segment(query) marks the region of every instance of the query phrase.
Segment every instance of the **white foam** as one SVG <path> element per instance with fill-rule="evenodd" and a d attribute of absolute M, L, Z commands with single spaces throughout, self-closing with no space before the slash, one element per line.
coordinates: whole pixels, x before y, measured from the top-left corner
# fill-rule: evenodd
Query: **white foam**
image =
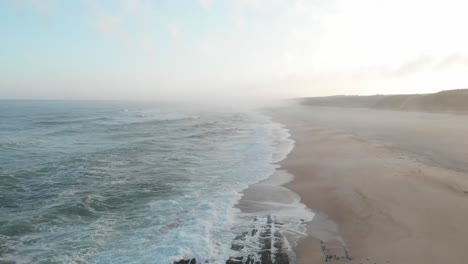
<path fill-rule="evenodd" d="M 178 244 L 182 250 L 171 256 L 168 260 L 196 258 L 198 262 L 210 261 L 210 263 L 223 263 L 230 257 L 236 254 L 231 248 L 231 242 L 240 230 L 251 225 L 253 217 L 274 214 L 277 219 L 285 223 L 285 228 L 281 231 L 289 238 L 289 242 L 295 245 L 296 237 L 301 237 L 305 235 L 305 222 L 312 220 L 314 214 L 300 202 L 300 197 L 288 189 L 280 186 L 292 180 L 293 176 L 284 172 L 279 174 L 275 172 L 279 165 L 272 164 L 285 158 L 293 148 L 294 144 L 287 129 L 282 125 L 271 121 L 269 117 L 256 113 L 252 116 L 257 122 L 256 137 L 252 139 L 253 144 L 244 146 L 245 168 L 239 171 L 227 170 L 233 179 L 239 179 L 227 184 L 220 184 L 219 189 L 223 191 L 224 195 L 216 197 L 209 197 L 210 201 L 201 201 L 193 211 L 191 229 L 187 226 L 175 236 L 165 236 L 170 240 L 177 237 Z M 250 185 L 262 182 L 263 186 L 269 186 L 271 192 L 278 196 L 277 200 L 256 201 L 258 207 L 264 209 L 251 214 L 241 212 L 236 206 L 243 195 L 241 192 Z M 254 237 L 250 246 L 252 250 L 259 246 Z M 190 188 L 197 188 L 195 183 Z M 233 232 L 226 232 L 231 228 Z"/>
<path fill-rule="evenodd" d="M 301 202 L 300 196 L 288 189 L 282 186 L 293 180 L 294 176 L 286 171 L 282 170 L 277 170 L 266 179 L 257 184 L 251 186 L 243 192 L 245 194 L 238 206 L 243 210 L 237 217 L 237 224 L 233 232 L 241 233 L 253 228 L 258 228 L 257 225 L 262 225 L 262 223 L 257 221 L 253 223 L 253 219 L 265 219 L 269 216 L 273 216 L 277 220 L 284 223 L 280 231 L 287 239 L 287 243 L 288 253 L 291 258 L 291 263 L 295 263 L 294 247 L 296 247 L 299 241 L 307 235 L 306 223 L 312 221 L 314 214 L 306 205 Z M 273 122 L 269 118 L 265 118 L 270 122 L 266 126 L 268 127 L 272 141 L 272 150 L 271 163 L 278 162 L 286 158 L 294 146 L 294 141 L 290 138 L 290 133 L 283 125 Z M 246 255 L 258 252 L 258 237 L 248 237 L 248 246 L 242 250 L 240 254 Z"/>

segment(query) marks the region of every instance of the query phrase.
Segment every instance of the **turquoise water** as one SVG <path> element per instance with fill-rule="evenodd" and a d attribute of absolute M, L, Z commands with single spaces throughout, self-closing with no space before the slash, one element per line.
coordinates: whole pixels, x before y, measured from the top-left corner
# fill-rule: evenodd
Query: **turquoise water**
<path fill-rule="evenodd" d="M 169 263 L 183 257 L 195 257 L 201 262 L 222 263 L 232 254 L 230 244 L 235 235 L 232 230 L 238 211 L 234 206 L 247 186 L 265 179 L 275 171 L 276 166 L 271 163 L 283 155 L 286 135 L 282 127 L 259 113 L 248 111 L 201 110 L 197 108 L 145 103 L 50 101 L 0 101 L 0 262 L 33 263 Z"/>

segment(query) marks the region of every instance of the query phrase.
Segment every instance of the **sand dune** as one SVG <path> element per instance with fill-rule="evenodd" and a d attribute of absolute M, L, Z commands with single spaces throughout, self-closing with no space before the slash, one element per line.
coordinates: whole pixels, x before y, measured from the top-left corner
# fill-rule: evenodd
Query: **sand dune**
<path fill-rule="evenodd" d="M 381 109 L 397 110 L 416 111 L 468 113 L 468 89 L 462 89 L 458 90 L 452 90 L 431 94 L 396 95 L 352 96 L 342 96 L 320 97 L 304 98 L 299 100 L 305 105 L 318 106 L 351 107 L 359 107 Z"/>

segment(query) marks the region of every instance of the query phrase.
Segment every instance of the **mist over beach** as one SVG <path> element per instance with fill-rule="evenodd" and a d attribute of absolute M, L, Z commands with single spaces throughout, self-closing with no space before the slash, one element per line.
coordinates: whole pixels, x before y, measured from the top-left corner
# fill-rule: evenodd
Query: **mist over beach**
<path fill-rule="evenodd" d="M 396 96 L 401 101 L 416 102 L 429 99 L 433 102 L 431 110 L 426 112 L 403 110 L 399 102 L 381 109 L 374 97 L 347 97 L 307 98 L 283 108 L 273 110 L 275 119 L 287 125 L 297 145 L 287 159 L 281 163 L 282 167 L 298 177 L 287 186 L 301 195 L 303 202 L 311 208 L 315 208 L 316 216 L 309 226 L 310 237 L 299 248 L 300 263 L 321 263 L 323 255 L 330 256 L 329 262 L 338 261 L 335 256 L 342 258 L 346 256 L 345 247 L 353 257 L 348 263 L 441 263 L 446 262 L 463 263 L 467 234 L 463 226 L 466 218 L 466 199 L 468 184 L 467 174 L 466 111 L 458 107 L 456 100 L 466 94 L 465 90 L 426 95 Z M 454 102 L 441 103 L 433 99 L 445 94 L 452 94 Z M 403 108 L 414 109 L 421 105 L 405 103 Z M 392 96 L 379 96 L 377 101 L 392 100 Z"/>
<path fill-rule="evenodd" d="M 52 263 L 101 264 L 111 263 L 160 264 L 308 264 L 317 263 L 414 264 L 467 263 L 468 229 L 468 36 L 465 32 L 467 4 L 457 0 L 438 1 L 368 0 L 114 0 L 8 0 L 0 2 L 0 179 L 0 264 Z"/>

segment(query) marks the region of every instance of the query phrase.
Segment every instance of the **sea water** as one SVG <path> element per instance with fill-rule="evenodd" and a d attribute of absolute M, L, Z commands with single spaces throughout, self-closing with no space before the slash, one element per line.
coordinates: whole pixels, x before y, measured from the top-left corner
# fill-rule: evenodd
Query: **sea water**
<path fill-rule="evenodd" d="M 0 263 L 151 263 L 170 264 L 181 258 L 196 258 L 198 262 L 223 263 L 232 255 L 231 242 L 236 237 L 236 227 L 241 226 L 245 215 L 235 206 L 248 186 L 266 179 L 279 167 L 273 163 L 284 158 L 293 146 L 286 130 L 266 116 L 254 111 L 213 110 L 149 103 L 48 101 L 0 101 Z"/>

